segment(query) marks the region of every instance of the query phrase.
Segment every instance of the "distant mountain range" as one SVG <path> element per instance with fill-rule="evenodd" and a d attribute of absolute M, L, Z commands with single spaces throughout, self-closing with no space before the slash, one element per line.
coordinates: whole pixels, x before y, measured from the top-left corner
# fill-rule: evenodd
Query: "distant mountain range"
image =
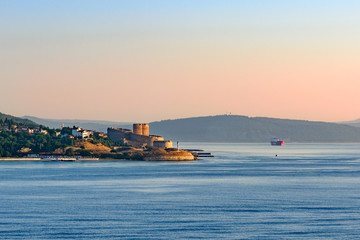
<path fill-rule="evenodd" d="M 52 128 L 58 129 L 59 128 L 64 124 L 65 127 L 68 127 L 79 126 L 85 129 L 95 130 L 98 131 L 102 132 L 106 132 L 108 127 L 128 128 L 132 128 L 132 123 L 122 122 L 101 121 L 95 120 L 78 120 L 72 119 L 74 120 L 68 119 L 47 119 L 39 118 L 32 116 L 24 116 L 21 118 L 25 119 L 28 119 L 39 124 Z"/>
<path fill-rule="evenodd" d="M 320 122 L 299 120 L 280 119 L 261 117 L 251 117 L 236 115 L 219 115 L 217 116 L 198 117 L 172 120 L 166 120 L 149 123 L 151 134 L 164 136 L 167 139 L 175 141 L 223 142 L 268 142 L 274 137 L 278 137 L 288 142 L 330 143 L 334 142 L 360 142 L 360 128 L 354 126 L 357 124 L 352 124 Z M 132 129 L 132 123 L 121 123 L 105 121 L 75 120 L 57 120 L 36 118 L 36 117 L 25 116 L 23 117 L 42 125 L 54 128 L 60 128 L 63 123 L 66 126 L 80 126 L 86 129 L 91 129 L 106 132 L 107 127 L 119 127 Z"/>
<path fill-rule="evenodd" d="M 344 124 L 356 127 L 360 127 L 360 119 L 357 119 L 357 120 L 342 122 L 340 122 L 340 124 Z"/>
<path fill-rule="evenodd" d="M 246 116 L 226 115 L 221 115 L 217 116 L 201 117 L 172 120 L 168 120 L 150 123 L 150 131 L 158 134 L 172 140 L 189 141 L 222 142 L 268 142 L 274 137 L 278 137 L 288 142 L 307 142 L 311 143 L 320 142 L 326 143 L 337 142 L 360 142 L 360 128 L 355 127 L 342 124 L 321 122 L 268 118 L 262 117 L 257 117 L 251 118 Z"/>

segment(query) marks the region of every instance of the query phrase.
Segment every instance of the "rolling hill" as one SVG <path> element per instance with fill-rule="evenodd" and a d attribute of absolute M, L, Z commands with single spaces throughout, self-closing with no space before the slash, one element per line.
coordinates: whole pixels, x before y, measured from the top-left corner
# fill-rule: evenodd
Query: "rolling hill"
<path fill-rule="evenodd" d="M 342 124 L 298 120 L 280 119 L 260 117 L 255 117 L 251 118 L 246 116 L 230 115 L 221 115 L 217 116 L 200 117 L 172 120 L 167 120 L 150 123 L 150 132 L 156 134 L 163 136 L 168 139 L 183 141 L 223 142 L 268 142 L 274 137 L 278 137 L 283 139 L 287 142 L 331 143 L 340 142 L 360 142 L 360 128 L 355 127 Z"/>
<path fill-rule="evenodd" d="M 85 129 L 89 129 L 98 131 L 102 132 L 106 132 L 108 127 L 130 128 L 132 128 L 132 123 L 128 123 L 124 122 L 123 123 L 107 121 L 85 120 L 63 119 L 47 119 L 39 118 L 32 116 L 25 116 L 21 118 L 32 120 L 30 121 L 32 121 L 37 123 L 48 127 L 58 129 L 56 128 L 61 128 L 61 127 L 63 123 L 65 127 L 68 127 L 79 126 Z"/>
<path fill-rule="evenodd" d="M 356 120 L 344 122 L 340 122 L 340 124 L 343 124 L 356 127 L 360 127 L 360 119 L 358 119 Z"/>
<path fill-rule="evenodd" d="M 245 143 L 260 142 L 269 142 L 273 137 L 277 137 L 281 138 L 287 142 L 304 142 L 313 143 L 360 142 L 360 128 L 340 123 L 317 122 L 313 121 L 283 119 L 260 117 L 250 117 L 238 115 L 220 115 L 216 116 L 210 116 L 158 121 L 149 123 L 151 134 L 163 136 L 167 139 L 175 141 L 222 142 L 241 142 Z M 58 128 L 63 124 L 70 127 L 74 125 L 89 129 L 106 132 L 107 127 L 116 127 L 132 129 L 132 123 L 121 123 L 106 121 L 80 120 L 64 120 L 44 119 L 27 116 L 23 117 L 42 125 L 54 128 Z"/>
<path fill-rule="evenodd" d="M 0 120 L 5 121 L 6 119 L 11 120 L 15 123 L 18 124 L 20 123 L 30 127 L 35 127 L 39 125 L 33 121 L 30 121 L 32 120 L 16 117 L 9 115 L 1 113 L 0 114 Z"/>

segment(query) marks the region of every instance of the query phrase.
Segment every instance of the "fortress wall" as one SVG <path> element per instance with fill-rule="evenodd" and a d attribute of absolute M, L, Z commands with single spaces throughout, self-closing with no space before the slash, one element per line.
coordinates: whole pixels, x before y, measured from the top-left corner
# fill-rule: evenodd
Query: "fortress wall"
<path fill-rule="evenodd" d="M 149 141 L 149 137 L 147 136 L 145 136 L 133 133 L 133 134 L 130 135 L 130 140 L 133 141 L 147 143 L 148 145 Z"/>
<path fill-rule="evenodd" d="M 154 141 L 153 143 L 153 147 L 161 148 L 165 149 L 168 148 L 172 148 L 172 141 L 168 140 L 164 140 L 166 141 Z"/>
<path fill-rule="evenodd" d="M 150 138 L 150 145 L 148 146 L 153 146 L 154 141 L 164 141 L 164 138 L 160 136 L 151 135 L 149 136 Z"/>
<path fill-rule="evenodd" d="M 128 129 L 118 128 L 108 128 L 107 131 L 108 137 L 113 140 L 116 141 L 121 141 L 125 138 L 129 138 L 130 134 L 132 134 L 132 131 Z"/>
<path fill-rule="evenodd" d="M 147 143 L 145 144 L 152 147 L 154 141 L 163 141 L 164 139 L 164 138 L 159 136 L 155 136 L 151 135 L 152 136 L 147 136 L 135 134 L 132 133 L 130 136 L 129 140 L 134 141 L 132 142 Z"/>
<path fill-rule="evenodd" d="M 109 138 L 115 141 L 123 142 L 125 138 L 129 143 L 130 144 L 137 147 L 141 147 L 145 145 L 152 147 L 155 140 L 156 141 L 164 141 L 164 138 L 160 136 L 148 135 L 137 134 L 132 131 L 128 129 L 116 128 L 109 128 L 108 127 L 107 132 Z M 136 128 L 134 123 L 134 129 L 138 129 L 136 130 L 139 131 L 138 126 L 139 125 L 143 126 L 143 124 L 136 124 Z"/>
<path fill-rule="evenodd" d="M 164 140 L 163 137 L 155 136 L 147 136 L 135 134 L 131 134 L 130 139 L 132 141 L 137 142 L 146 143 L 146 145 L 151 146 L 153 146 L 153 142 L 157 140 Z"/>

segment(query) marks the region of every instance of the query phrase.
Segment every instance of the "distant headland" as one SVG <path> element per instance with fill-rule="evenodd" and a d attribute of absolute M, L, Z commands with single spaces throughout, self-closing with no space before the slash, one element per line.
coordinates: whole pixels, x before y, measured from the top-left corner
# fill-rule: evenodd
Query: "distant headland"
<path fill-rule="evenodd" d="M 24 157 L 33 159 L 82 160 L 112 159 L 151 160 L 192 160 L 197 158 L 192 153 L 173 147 L 173 143 L 170 139 L 177 141 L 199 142 L 248 143 L 267 143 L 275 136 L 284 140 L 288 143 L 360 143 L 360 127 L 355 127 L 354 122 L 346 123 L 334 123 L 260 117 L 251 117 L 236 115 L 220 115 L 169 120 L 147 123 L 118 123 L 103 121 L 76 121 L 87 126 L 97 126 L 101 129 L 68 124 L 75 122 L 64 120 L 63 126 L 60 120 L 46 120 L 37 118 L 25 119 L 0 113 L 0 158 L 10 160 Z M 49 127 L 52 123 L 56 127 Z"/>
<path fill-rule="evenodd" d="M 149 125 L 145 123 L 137 123 L 133 124 L 133 130 L 118 128 L 108 128 L 107 133 L 82 128 L 77 126 L 69 127 L 62 126 L 61 128 L 55 129 L 40 125 L 29 120 L 15 117 L 0 113 L 0 160 L 7 161 L 23 160 L 40 161 L 84 161 L 107 160 L 133 160 L 156 161 L 191 161 L 196 159 L 195 155 L 188 151 L 177 148 L 173 148 L 171 140 L 165 140 L 162 136 L 149 135 Z"/>
<path fill-rule="evenodd" d="M 267 143 L 274 137 L 278 137 L 284 140 L 288 143 L 339 143 L 360 142 L 360 126 L 360 120 L 348 122 L 338 123 L 325 122 L 302 120 L 284 119 L 263 117 L 251 117 L 239 115 L 218 115 L 212 116 L 192 117 L 188 118 L 158 121 L 149 123 L 150 129 L 150 133 L 163 136 L 167 139 L 171 139 L 183 142 L 211 142 L 244 143 Z M 67 126 L 80 125 L 86 128 L 106 132 L 108 127 L 131 129 L 133 123 L 86 120 L 68 120 L 42 119 L 34 117 L 25 117 L 41 125 L 55 128 L 59 126 L 63 123 Z"/>

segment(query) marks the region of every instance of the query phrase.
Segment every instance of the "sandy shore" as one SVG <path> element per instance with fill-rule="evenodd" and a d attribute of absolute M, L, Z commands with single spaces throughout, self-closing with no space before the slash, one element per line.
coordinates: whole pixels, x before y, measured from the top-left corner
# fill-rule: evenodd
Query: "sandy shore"
<path fill-rule="evenodd" d="M 186 158 L 177 158 L 179 157 L 172 158 L 166 157 L 168 158 L 162 157 L 154 157 L 150 158 L 147 158 L 143 160 L 133 159 L 135 160 L 127 159 L 112 159 L 108 158 L 100 159 L 94 158 L 96 159 L 87 159 L 67 160 L 53 160 L 49 159 L 33 158 L 0 158 L 0 162 L 18 162 L 25 161 L 32 162 L 30 161 L 37 162 L 72 162 L 77 161 L 75 162 L 88 161 L 192 161 L 195 159 L 193 158 L 190 159 Z"/>
<path fill-rule="evenodd" d="M 0 158 L 0 161 L 47 161 L 49 160 L 45 160 L 40 158 Z"/>
<path fill-rule="evenodd" d="M 66 161 L 106 161 L 106 159 L 96 159 L 98 158 L 90 159 L 86 159 L 68 160 L 53 160 L 49 159 L 35 158 L 0 158 L 0 162 L 3 161 L 41 161 L 45 162 Z"/>

